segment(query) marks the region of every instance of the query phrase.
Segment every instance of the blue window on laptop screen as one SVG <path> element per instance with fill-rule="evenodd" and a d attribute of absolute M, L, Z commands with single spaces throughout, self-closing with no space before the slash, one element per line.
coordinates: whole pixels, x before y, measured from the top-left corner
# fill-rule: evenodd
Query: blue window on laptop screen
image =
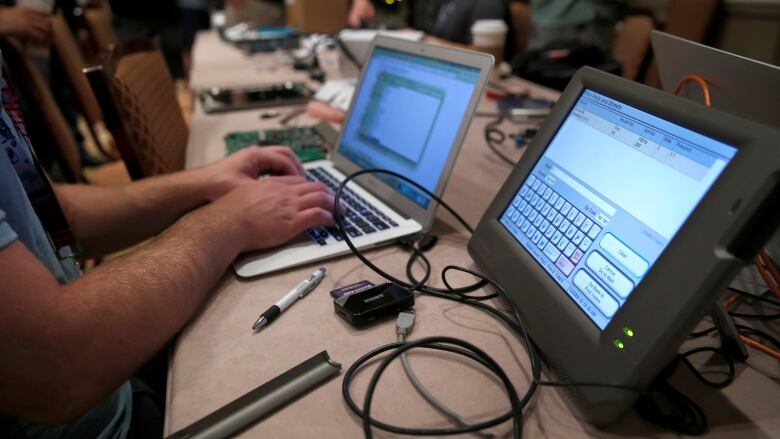
<path fill-rule="evenodd" d="M 734 148 L 590 90 L 585 90 L 542 156 L 500 217 L 500 222 L 549 274 L 601 330 L 606 327 L 650 269 L 736 153 Z"/>
<path fill-rule="evenodd" d="M 439 181 L 477 83 L 480 73 L 480 69 L 383 48 L 376 48 L 368 64 L 348 121 L 345 125 L 343 138 L 339 152 L 356 164 L 364 168 L 379 168 L 394 171 L 419 183 L 428 190 L 434 191 Z M 378 177 L 423 208 L 427 208 L 431 200 L 414 187 L 391 177 Z"/>

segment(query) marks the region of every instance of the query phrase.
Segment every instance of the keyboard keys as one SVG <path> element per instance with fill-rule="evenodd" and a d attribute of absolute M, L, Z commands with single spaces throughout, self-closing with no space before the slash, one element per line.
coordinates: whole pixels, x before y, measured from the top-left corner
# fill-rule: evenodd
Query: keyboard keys
<path fill-rule="evenodd" d="M 560 215 L 555 210 L 551 208 L 548 213 L 546 218 L 547 218 L 548 221 L 552 222 L 557 215 Z"/>
<path fill-rule="evenodd" d="M 551 261 L 556 262 L 559 257 L 561 253 L 552 243 L 548 243 L 548 244 L 543 250 L 543 252 Z"/>
<path fill-rule="evenodd" d="M 572 239 L 576 233 L 577 231 L 577 229 L 573 224 L 566 230 L 565 235 L 567 239 Z"/>
<path fill-rule="evenodd" d="M 559 214 L 557 214 L 552 223 L 555 227 L 559 227 L 561 224 L 563 220 L 563 215 Z"/>
<path fill-rule="evenodd" d="M 530 226 L 530 222 L 526 220 L 525 220 L 523 224 L 520 227 L 520 229 L 522 233 L 526 233 L 528 229 Z"/>
<path fill-rule="evenodd" d="M 595 239 L 601 231 L 603 229 L 599 226 L 594 224 L 588 233 L 588 238 L 592 239 L 590 240 L 595 240 Z"/>
<path fill-rule="evenodd" d="M 549 189 L 549 187 L 543 183 L 541 183 L 536 191 L 540 196 L 543 196 L 547 189 Z"/>
<path fill-rule="evenodd" d="M 551 207 L 549 204 L 545 203 L 544 204 L 541 210 L 541 214 L 546 217 L 549 213 L 551 209 Z"/>
<path fill-rule="evenodd" d="M 528 220 L 534 222 L 538 215 L 536 211 L 532 210 L 531 211 L 527 217 Z"/>
<path fill-rule="evenodd" d="M 568 202 L 565 202 L 563 206 L 560 210 L 561 214 L 565 216 L 566 215 L 569 213 L 572 207 Z"/>
<path fill-rule="evenodd" d="M 579 248 L 584 252 L 591 246 L 592 240 L 588 238 L 584 238 L 582 242 L 580 243 Z"/>
<path fill-rule="evenodd" d="M 582 258 L 584 254 L 581 250 L 578 249 L 574 251 L 574 252 L 570 258 L 572 262 L 572 263 L 576 265 Z"/>
<path fill-rule="evenodd" d="M 533 225 L 530 225 L 530 226 L 526 232 L 526 235 L 530 238 L 531 238 L 536 234 L 537 230 Z"/>
<path fill-rule="evenodd" d="M 584 233 L 588 233 L 588 232 L 591 228 L 593 224 L 593 222 L 589 219 L 586 218 L 584 222 L 581 227 Z"/>
<path fill-rule="evenodd" d="M 572 256 L 572 255 L 577 248 L 574 244 L 570 243 L 569 244 L 563 252 L 563 253 L 567 258 Z"/>
<path fill-rule="evenodd" d="M 555 264 L 558 269 L 567 277 L 572 271 L 575 266 L 565 257 L 562 254 L 557 260 Z"/>
<path fill-rule="evenodd" d="M 576 227 L 580 227 L 583 223 L 585 219 L 585 215 L 584 214 L 580 212 L 576 217 L 573 222 L 573 223 Z"/>
<path fill-rule="evenodd" d="M 533 191 L 537 191 L 541 184 L 541 181 L 535 178 L 534 179 L 534 180 L 532 184 L 531 185 L 531 189 L 532 187 Z"/>
<path fill-rule="evenodd" d="M 550 239 L 554 235 L 556 231 L 555 227 L 552 227 L 551 225 L 545 230 L 544 234 L 546 238 Z"/>
<path fill-rule="evenodd" d="M 546 247 L 548 243 L 548 239 L 545 237 L 543 235 L 537 244 L 537 246 L 541 249 L 542 249 Z"/>
<path fill-rule="evenodd" d="M 540 199 L 539 195 L 535 194 L 534 193 L 529 202 L 532 206 L 535 206 L 538 202 Z"/>
<path fill-rule="evenodd" d="M 539 227 L 540 232 L 545 233 L 548 229 L 550 225 L 550 224 L 547 220 L 543 220 L 541 225 Z"/>
<path fill-rule="evenodd" d="M 553 235 L 551 239 L 550 238 L 550 243 L 554 245 L 558 245 L 557 244 L 562 237 L 563 236 L 560 232 L 556 230 Z"/>
<path fill-rule="evenodd" d="M 542 233 L 537 230 L 534 235 L 531 239 L 534 244 L 537 244 L 543 235 L 542 234 Z"/>
<path fill-rule="evenodd" d="M 560 198 L 558 194 L 554 192 L 553 192 L 549 200 L 548 201 L 551 205 L 555 205 L 558 201 Z"/>
<path fill-rule="evenodd" d="M 582 231 L 578 230 L 572 239 L 572 243 L 576 245 L 579 245 L 585 236 L 583 232 L 582 234 Z"/>
<path fill-rule="evenodd" d="M 555 203 L 554 208 L 559 211 L 562 209 L 565 203 L 565 201 L 561 196 Z"/>
<path fill-rule="evenodd" d="M 545 191 L 542 197 L 545 201 L 549 200 L 553 193 L 552 189 L 551 189 L 548 187 Z"/>
<path fill-rule="evenodd" d="M 576 209 L 572 208 L 568 213 L 566 216 L 566 219 L 572 222 L 573 222 L 579 212 Z"/>
<path fill-rule="evenodd" d="M 544 220 L 544 217 L 540 216 L 542 215 L 537 215 L 533 223 L 534 227 L 539 228 Z"/>
<path fill-rule="evenodd" d="M 525 197 L 525 196 L 528 191 L 529 190 L 527 185 L 524 185 L 521 189 L 519 193 L 520 197 L 521 198 Z"/>
<path fill-rule="evenodd" d="M 565 220 L 565 218 L 561 224 L 560 223 L 559 230 L 564 233 L 568 230 L 571 225 L 568 220 Z"/>
<path fill-rule="evenodd" d="M 528 205 L 526 201 L 524 200 L 523 200 L 518 204 L 520 205 L 516 206 L 518 211 L 524 211 L 525 209 Z"/>
<path fill-rule="evenodd" d="M 569 240 L 564 237 L 563 237 L 557 242 L 556 247 L 561 251 L 563 251 L 567 247 L 570 242 Z"/>

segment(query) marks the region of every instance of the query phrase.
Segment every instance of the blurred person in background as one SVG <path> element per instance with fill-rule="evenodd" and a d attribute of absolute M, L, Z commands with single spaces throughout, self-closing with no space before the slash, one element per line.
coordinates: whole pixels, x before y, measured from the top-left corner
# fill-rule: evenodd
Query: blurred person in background
<path fill-rule="evenodd" d="M 544 48 L 557 41 L 578 41 L 582 44 L 595 46 L 605 52 L 609 52 L 615 32 L 615 26 L 625 13 L 627 7 L 626 0 L 530 0 L 533 13 L 531 17 L 532 27 L 530 31 L 528 49 L 532 50 Z"/>
<path fill-rule="evenodd" d="M 285 19 L 284 0 L 226 0 L 226 25 L 231 26 L 240 23 L 247 23 L 251 27 L 282 26 L 285 24 Z"/>
<path fill-rule="evenodd" d="M 516 52 L 516 42 L 507 0 L 409 0 L 388 4 L 383 0 L 353 0 L 348 17 L 348 25 L 355 28 L 366 27 L 379 28 L 384 27 L 393 28 L 408 27 L 425 32 L 430 37 L 428 41 L 444 44 L 454 43 L 471 49 L 472 38 L 471 29 L 477 20 L 496 19 L 503 20 L 508 26 L 504 55 L 507 60 Z"/>

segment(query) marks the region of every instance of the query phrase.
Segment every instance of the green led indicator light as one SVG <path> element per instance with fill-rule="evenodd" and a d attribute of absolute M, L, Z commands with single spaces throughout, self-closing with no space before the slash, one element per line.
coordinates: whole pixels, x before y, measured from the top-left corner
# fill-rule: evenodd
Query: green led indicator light
<path fill-rule="evenodd" d="M 625 347 L 624 343 L 619 339 L 615 339 L 614 342 L 615 345 L 618 349 L 623 350 Z"/>
<path fill-rule="evenodd" d="M 623 332 L 629 337 L 633 337 L 635 334 L 632 328 L 631 328 L 627 326 L 623 328 Z"/>

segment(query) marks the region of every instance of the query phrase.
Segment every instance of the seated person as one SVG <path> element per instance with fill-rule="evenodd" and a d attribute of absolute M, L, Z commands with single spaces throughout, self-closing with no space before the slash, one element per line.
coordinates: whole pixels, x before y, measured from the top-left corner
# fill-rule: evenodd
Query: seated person
<path fill-rule="evenodd" d="M 39 189 L 31 199 L 24 188 L 49 188 L 48 180 L 29 166 L 34 163 L 14 98 L 4 86 L 0 116 L 0 320 L 0 437 L 145 437 L 161 435 L 162 423 L 156 432 L 145 431 L 151 420 L 137 418 L 145 413 L 135 396 L 136 384 L 127 380 L 188 322 L 239 253 L 277 246 L 311 227 L 332 222 L 333 196 L 322 184 L 306 181 L 301 164 L 289 149 L 280 147 L 249 148 L 201 168 L 146 179 L 118 187 L 54 185 L 54 212 L 62 212 L 77 242 L 90 255 L 106 254 L 149 239 L 146 243 L 116 259 L 81 274 L 73 258 L 53 245 L 63 234 L 47 233 L 45 227 L 55 215 L 37 215 Z"/>
<path fill-rule="evenodd" d="M 409 5 L 403 7 L 397 1 L 399 14 L 404 14 L 404 8 L 408 8 L 408 25 L 415 29 L 424 31 L 428 35 L 451 42 L 467 45 L 471 44 L 471 27 L 477 20 L 488 19 L 502 19 L 510 23 L 507 0 L 408 0 L 400 3 Z M 354 0 L 348 18 L 349 25 L 358 28 L 364 23 L 370 23 L 377 17 L 377 6 L 385 9 L 393 7 L 387 5 L 381 6 L 385 0 Z M 509 42 L 515 38 L 508 38 Z"/>
<path fill-rule="evenodd" d="M 528 50 L 542 49 L 553 43 L 561 41 L 576 41 L 583 45 L 592 45 L 597 47 L 605 53 L 610 51 L 615 30 L 615 26 L 625 12 L 626 0 L 531 0 L 531 5 L 533 12 L 531 17 L 532 25 L 528 46 Z"/>

